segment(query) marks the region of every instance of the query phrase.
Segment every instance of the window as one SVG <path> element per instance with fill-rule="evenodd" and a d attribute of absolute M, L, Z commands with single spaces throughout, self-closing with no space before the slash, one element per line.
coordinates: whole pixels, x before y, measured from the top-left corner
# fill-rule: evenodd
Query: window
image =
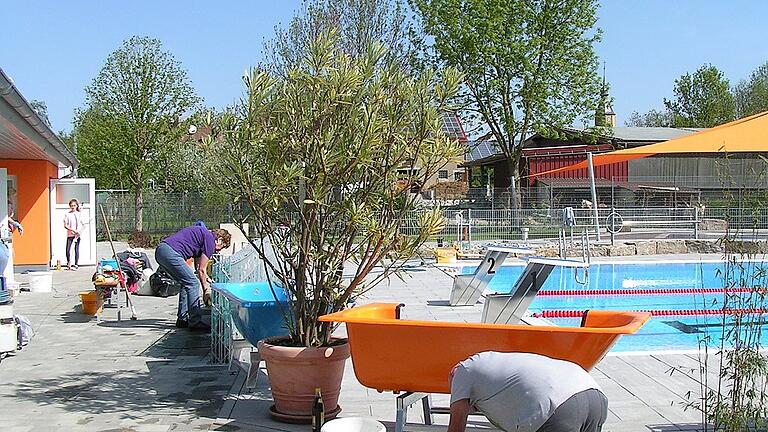
<path fill-rule="evenodd" d="M 397 171 L 398 179 L 408 179 L 412 177 L 418 176 L 419 172 L 419 169 L 398 169 Z"/>
<path fill-rule="evenodd" d="M 89 185 L 80 183 L 75 184 L 67 183 L 60 183 L 56 185 L 56 200 L 57 204 L 67 204 L 70 199 L 77 199 L 82 204 L 90 204 Z"/>
<path fill-rule="evenodd" d="M 443 180 L 447 180 L 448 178 L 448 170 L 439 170 L 438 173 L 438 179 Z"/>
<path fill-rule="evenodd" d="M 459 181 L 464 181 L 464 171 L 454 171 L 454 181 L 461 182 Z"/>

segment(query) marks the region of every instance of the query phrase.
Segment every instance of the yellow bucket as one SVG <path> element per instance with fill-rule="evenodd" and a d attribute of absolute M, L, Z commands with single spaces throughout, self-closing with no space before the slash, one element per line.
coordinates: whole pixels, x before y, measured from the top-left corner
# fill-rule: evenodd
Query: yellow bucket
<path fill-rule="evenodd" d="M 86 291 L 78 293 L 80 297 L 82 308 L 82 313 L 89 315 L 94 315 L 98 313 L 104 301 L 98 298 L 96 291 Z"/>
<path fill-rule="evenodd" d="M 436 258 L 438 264 L 448 264 L 455 263 L 457 258 L 457 253 L 456 249 L 452 248 L 438 248 L 436 251 Z"/>

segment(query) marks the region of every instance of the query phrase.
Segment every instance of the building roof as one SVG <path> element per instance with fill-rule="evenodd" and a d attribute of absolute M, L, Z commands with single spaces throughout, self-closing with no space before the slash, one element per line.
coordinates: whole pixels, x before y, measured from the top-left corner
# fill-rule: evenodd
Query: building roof
<path fill-rule="evenodd" d="M 617 151 L 596 155 L 592 161 L 594 167 L 622 162 L 657 155 L 676 155 L 707 154 L 723 156 L 729 153 L 764 153 L 768 151 L 768 140 L 764 134 L 768 127 L 768 110 L 760 113 L 707 129 L 703 129 L 695 133 L 689 133 L 675 139 L 643 145 L 630 147 Z M 544 175 L 586 168 L 586 160 L 578 163 L 537 174 Z"/>
<path fill-rule="evenodd" d="M 7 159 L 27 159 L 46 160 L 56 165 L 60 164 L 74 168 L 78 165 L 77 158 L 66 146 L 44 121 L 39 117 L 2 69 L 0 67 L 0 158 Z"/>
<path fill-rule="evenodd" d="M 628 142 L 638 142 L 642 141 L 649 142 L 659 142 L 677 138 L 703 130 L 699 128 L 679 128 L 657 127 L 612 127 L 612 135 L 605 135 L 606 138 Z M 575 131 L 582 132 L 581 130 L 575 129 Z"/>
<path fill-rule="evenodd" d="M 697 128 L 638 127 L 613 127 L 610 133 L 598 135 L 597 142 L 592 146 L 599 146 L 599 144 L 614 144 L 614 147 L 631 147 L 653 143 L 661 142 L 689 135 L 705 129 Z M 544 145 L 541 149 L 559 153 L 569 148 L 579 147 L 579 151 L 584 152 L 585 142 L 578 138 L 585 133 L 591 133 L 588 129 L 566 128 L 562 130 L 568 135 L 574 135 L 574 139 L 562 141 L 562 144 L 553 144 L 554 140 L 550 140 L 539 134 L 534 134 L 525 140 L 524 147 L 529 152 Z M 466 156 L 464 166 L 477 166 L 496 162 L 504 158 L 502 151 L 493 140 L 469 141 L 469 152 Z"/>
<path fill-rule="evenodd" d="M 491 140 L 477 140 L 468 142 L 468 152 L 465 157 L 465 161 L 467 162 L 480 160 L 503 153 L 495 141 Z"/>
<path fill-rule="evenodd" d="M 459 117 L 455 112 L 445 112 L 442 116 L 443 130 L 446 135 L 459 141 L 463 142 L 467 142 L 468 140 Z"/>

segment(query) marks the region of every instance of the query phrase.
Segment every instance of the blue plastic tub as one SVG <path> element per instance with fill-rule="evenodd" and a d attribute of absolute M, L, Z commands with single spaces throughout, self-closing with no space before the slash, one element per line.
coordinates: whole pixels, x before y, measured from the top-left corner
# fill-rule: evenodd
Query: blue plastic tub
<path fill-rule="evenodd" d="M 99 261 L 97 271 L 102 271 L 103 268 L 108 265 L 114 270 L 118 270 L 119 268 L 117 261 L 115 259 L 107 258 L 101 258 Z"/>
<path fill-rule="evenodd" d="M 278 284 L 273 284 L 274 293 L 267 282 L 249 282 L 245 283 L 214 283 L 212 288 L 227 298 L 230 303 L 230 313 L 233 321 L 238 330 L 246 339 L 250 343 L 255 346 L 259 340 L 269 337 L 287 335 L 288 331 L 284 323 L 284 313 L 288 311 L 288 299 L 284 290 Z"/>

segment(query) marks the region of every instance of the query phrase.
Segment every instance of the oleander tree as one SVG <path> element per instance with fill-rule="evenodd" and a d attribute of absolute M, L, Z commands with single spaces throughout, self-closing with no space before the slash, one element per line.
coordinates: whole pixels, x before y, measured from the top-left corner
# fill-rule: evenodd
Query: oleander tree
<path fill-rule="evenodd" d="M 211 176 L 234 203 L 248 209 L 238 223 L 248 223 L 256 230 L 252 244 L 265 261 L 275 280 L 290 292 L 290 343 L 299 346 L 322 346 L 331 343 L 332 324 L 317 322 L 320 315 L 344 309 L 352 297 L 391 277 L 428 237 L 442 230 L 443 220 L 438 209 L 418 211 L 422 185 L 449 161 L 462 157 L 462 146 L 442 133 L 441 113 L 457 90 L 461 77 L 454 69 L 447 69 L 440 75 L 431 70 L 414 76 L 400 68 L 381 44 L 372 43 L 356 56 L 340 50 L 338 31 L 332 30 L 317 34 L 299 60 L 285 74 L 257 68 L 244 77 L 246 95 L 235 111 L 218 117 L 207 142 Z"/>

